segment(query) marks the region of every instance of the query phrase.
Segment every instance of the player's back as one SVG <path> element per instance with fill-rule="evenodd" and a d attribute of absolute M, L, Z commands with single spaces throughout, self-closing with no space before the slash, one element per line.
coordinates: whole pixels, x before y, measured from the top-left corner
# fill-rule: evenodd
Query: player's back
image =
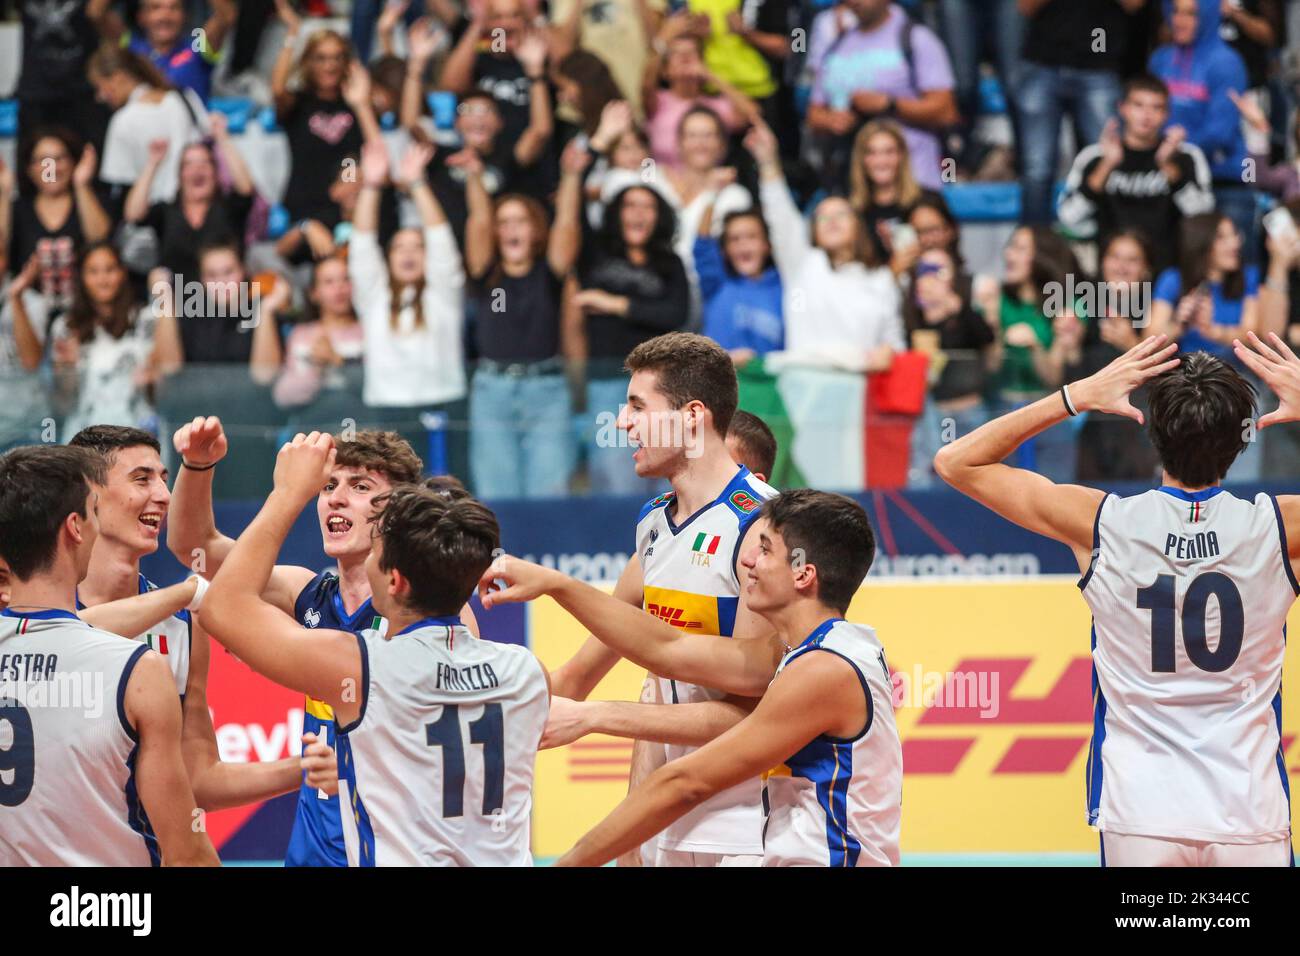
<path fill-rule="evenodd" d="M 526 648 L 476 639 L 455 617 L 424 619 L 387 639 L 373 630 L 361 633 L 364 682 L 361 716 L 350 727 L 339 727 L 340 809 L 350 865 L 531 866 L 530 831 L 533 775 L 537 749 L 549 710 L 549 691 L 542 666 Z"/>
<path fill-rule="evenodd" d="M 1261 493 L 1252 503 L 1215 487 L 1197 492 L 1165 487 L 1128 498 L 1107 496 L 1098 512 L 1092 566 L 1079 583 L 1093 614 L 1094 732 L 1088 767 L 1089 822 L 1105 832 L 1226 843 L 1255 843 L 1287 836 L 1290 816 L 1285 767 L 1280 750 L 1281 680 L 1287 613 L 1299 590 L 1289 561 L 1284 528 L 1274 499 Z"/>
<path fill-rule="evenodd" d="M 150 865 L 159 863 L 157 846 L 138 799 L 135 776 L 137 734 L 127 722 L 124 706 L 126 686 L 136 664 L 149 647 L 93 628 L 68 611 L 51 610 L 23 615 L 8 609 L 0 613 L 0 754 L 0 866 Z"/>

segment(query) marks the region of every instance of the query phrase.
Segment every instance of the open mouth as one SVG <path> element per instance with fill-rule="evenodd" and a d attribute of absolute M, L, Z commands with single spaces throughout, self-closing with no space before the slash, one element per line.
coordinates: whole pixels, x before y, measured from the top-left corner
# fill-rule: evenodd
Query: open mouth
<path fill-rule="evenodd" d="M 164 519 L 164 515 L 160 513 L 146 513 L 139 516 L 138 520 L 141 525 L 148 529 L 151 534 L 155 534 L 159 533 Z"/>
<path fill-rule="evenodd" d="M 352 521 L 340 515 L 332 514 L 327 517 L 326 526 L 327 534 L 332 538 L 339 538 L 346 537 L 353 527 Z"/>

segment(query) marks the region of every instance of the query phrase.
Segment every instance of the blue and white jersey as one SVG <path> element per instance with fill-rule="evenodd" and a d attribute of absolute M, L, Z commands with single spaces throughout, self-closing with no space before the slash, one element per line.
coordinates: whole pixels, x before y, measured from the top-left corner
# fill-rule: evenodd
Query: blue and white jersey
<path fill-rule="evenodd" d="M 805 654 L 820 651 L 835 654 L 850 663 L 858 675 L 867 704 L 867 720 L 860 734 L 847 738 L 820 735 L 783 763 L 763 775 L 764 837 L 764 866 L 898 866 L 903 773 L 901 743 L 894 717 L 892 684 L 883 648 L 871 627 L 833 618 L 820 625 L 804 641 L 786 653 L 777 670 L 774 682 L 790 662 Z"/>
<path fill-rule="evenodd" d="M 671 515 L 676 501 L 672 492 L 658 497 L 643 506 L 636 529 L 636 548 L 643 575 L 643 604 L 645 611 L 678 628 L 702 635 L 732 636 L 740 600 L 740 586 L 735 569 L 742 540 L 763 502 L 777 493 L 742 466 L 716 499 L 678 524 Z M 675 821 L 658 836 L 658 846 L 664 850 L 732 855 L 757 855 L 762 852 L 761 786 L 757 778 L 718 793 Z M 679 681 L 659 678 L 661 698 L 665 703 L 687 703 L 721 699 L 726 696 L 722 691 Z M 698 749 L 692 745 L 664 745 L 667 759 L 674 760 Z"/>
<path fill-rule="evenodd" d="M 534 763 L 549 710 L 549 693 L 545 672 L 536 658 L 523 647 L 474 638 L 457 617 L 423 619 L 388 639 L 371 630 L 358 635 L 362 664 L 361 714 L 350 726 L 338 728 L 339 795 L 349 866 L 531 866 L 530 825 Z"/>
<path fill-rule="evenodd" d="M 286 853 L 285 866 L 348 866 L 337 795 L 331 796 L 307 784 L 305 771 L 300 787 L 294 823 Z M 383 633 L 387 623 L 374 610 L 369 597 L 350 615 L 346 612 L 339 591 L 339 578 L 335 571 L 322 571 L 301 591 L 295 602 L 294 617 L 304 627 L 357 632 L 368 629 Z M 331 746 L 336 746 L 333 710 L 328 703 L 306 696 L 304 706 L 303 733 L 315 733 L 318 738 Z"/>
<path fill-rule="evenodd" d="M 125 713 L 125 695 L 130 675 L 148 647 L 91 627 L 69 611 L 51 610 L 23 615 L 7 609 L 0 613 L 0 752 L 5 758 L 0 775 L 0 866 L 146 866 L 160 863 L 159 850 L 138 798 L 135 775 L 138 739 Z"/>
<path fill-rule="evenodd" d="M 1261 843 L 1287 837 L 1290 829 L 1289 789 L 1281 745 L 1281 682 L 1287 613 L 1300 589 L 1293 575 L 1281 517 L 1273 498 L 1263 494 L 1248 502 L 1216 487 L 1196 492 L 1166 487 L 1130 497 L 1106 496 L 1096 514 L 1093 563 L 1078 584 L 1092 612 L 1094 730 L 1087 767 L 1088 822 L 1106 833 L 1221 843 Z"/>
<path fill-rule="evenodd" d="M 133 639 L 144 643 L 161 655 L 171 670 L 180 696 L 183 701 L 187 689 L 191 656 L 193 623 L 191 611 L 182 609 L 141 634 L 134 635 Z M 157 589 L 156 585 L 146 579 L 143 574 L 138 574 L 138 595 Z M 84 610 L 86 606 L 77 599 L 78 610 Z"/>

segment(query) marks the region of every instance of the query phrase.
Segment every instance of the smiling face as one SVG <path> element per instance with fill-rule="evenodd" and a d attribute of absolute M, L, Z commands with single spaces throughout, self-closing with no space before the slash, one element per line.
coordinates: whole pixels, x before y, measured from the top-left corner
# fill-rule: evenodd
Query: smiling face
<path fill-rule="evenodd" d="M 892 135 L 882 132 L 874 135 L 867 141 L 863 157 L 863 166 L 869 180 L 874 186 L 889 186 L 897 180 L 901 161 L 901 152 L 898 144 Z"/>
<path fill-rule="evenodd" d="M 476 95 L 461 102 L 457 107 L 455 127 L 466 146 L 484 155 L 489 154 L 502 125 L 499 109 L 490 96 Z"/>
<path fill-rule="evenodd" d="M 512 265 L 528 262 L 535 257 L 537 236 L 533 220 L 524 204 L 516 200 L 509 200 L 500 204 L 496 211 L 496 235 L 501 258 L 504 263 Z"/>
<path fill-rule="evenodd" d="M 368 554 L 373 543 L 370 519 L 373 510 L 372 501 L 375 496 L 389 491 L 392 487 L 388 479 L 375 470 L 352 466 L 340 466 L 333 470 L 327 483 L 318 496 L 317 508 L 325 554 L 335 560 Z"/>
<path fill-rule="evenodd" d="M 110 454 L 106 480 L 98 498 L 98 529 L 100 537 L 137 558 L 156 552 L 170 500 L 170 493 L 167 485 L 168 473 L 158 452 L 145 444 L 115 450 Z"/>
<path fill-rule="evenodd" d="M 95 306 L 109 306 L 114 302 L 127 278 L 126 273 L 117 257 L 110 248 L 102 247 L 91 252 L 82 264 L 81 277 L 88 300 Z"/>
<path fill-rule="evenodd" d="M 319 94 L 330 96 L 340 90 L 349 65 L 349 53 L 346 44 L 336 36 L 325 36 L 310 46 L 304 53 L 306 76 L 309 84 Z"/>
<path fill-rule="evenodd" d="M 690 115 L 682 122 L 679 134 L 679 150 L 682 163 L 685 167 L 694 171 L 706 172 L 721 164 L 726 153 L 726 142 L 717 119 L 704 113 L 695 113 Z"/>
<path fill-rule="evenodd" d="M 626 405 L 619 411 L 616 427 L 626 432 L 636 474 L 644 478 L 667 478 L 676 473 L 685 458 L 688 442 L 687 429 L 698 427 L 691 410 L 700 403 L 692 402 L 682 409 L 674 409 L 666 395 L 658 389 L 658 373 L 648 370 L 640 370 L 632 374 L 628 387 Z"/>
<path fill-rule="evenodd" d="M 46 136 L 36 141 L 33 147 L 28 169 L 29 178 L 39 192 L 51 196 L 61 195 L 69 191 L 72 185 L 71 176 L 75 160 L 61 139 Z"/>
<path fill-rule="evenodd" d="M 341 259 L 332 258 L 320 262 L 314 270 L 310 296 L 320 314 L 337 315 L 349 315 L 352 311 L 351 299 L 352 289 L 346 265 Z"/>
<path fill-rule="evenodd" d="M 1148 277 L 1149 269 L 1145 254 L 1140 244 L 1133 237 L 1124 236 L 1115 239 L 1108 244 L 1102 259 L 1102 277 L 1105 282 L 1118 285 L 1126 285 L 1142 281 Z"/>
<path fill-rule="evenodd" d="M 208 148 L 201 144 L 190 144 L 182 153 L 180 167 L 180 194 L 185 199 L 196 201 L 207 201 L 212 199 L 216 191 L 217 181 L 216 170 L 211 153 Z"/>
<path fill-rule="evenodd" d="M 143 0 L 139 8 L 138 21 L 141 28 L 150 45 L 158 49 L 169 49 L 175 45 L 184 25 L 185 13 L 181 0 Z"/>
<path fill-rule="evenodd" d="M 690 84 L 699 82 L 704 65 L 697 39 L 689 36 L 680 36 L 669 41 L 663 70 L 665 79 L 672 85 L 681 84 Z"/>
<path fill-rule="evenodd" d="M 242 262 L 234 250 L 225 248 L 215 248 L 206 252 L 202 257 L 200 263 L 200 278 L 205 287 L 210 302 L 222 305 L 238 301 L 239 288 L 245 277 Z"/>
<path fill-rule="evenodd" d="M 645 141 L 637 130 L 628 130 L 617 141 L 611 154 L 611 162 L 614 168 L 635 170 L 640 168 L 649 155 Z"/>
<path fill-rule="evenodd" d="M 822 200 L 815 209 L 813 220 L 814 226 L 814 244 L 833 256 L 853 251 L 857 236 L 857 217 L 846 199 L 839 197 L 833 197 Z"/>
<path fill-rule="evenodd" d="M 1240 254 L 1242 244 L 1241 237 L 1231 219 L 1224 217 L 1219 221 L 1211 253 L 1211 268 L 1223 272 L 1232 272 L 1240 268 L 1241 260 Z"/>
<path fill-rule="evenodd" d="M 767 518 L 761 517 L 755 521 L 755 528 L 747 538 L 749 543 L 739 559 L 743 568 L 742 581 L 747 607 L 758 614 L 785 606 L 799 596 L 800 588 L 795 584 L 806 581 L 811 569 L 801 564 L 798 568 L 792 563 L 789 551 L 780 533 L 773 528 Z"/>
<path fill-rule="evenodd" d="M 620 222 L 625 244 L 630 248 L 642 248 L 648 244 L 654 232 L 658 219 L 658 204 L 654 195 L 648 188 L 633 187 L 623 194 L 620 211 Z"/>
<path fill-rule="evenodd" d="M 408 228 L 399 230 L 391 240 L 388 253 L 388 265 L 390 274 L 393 280 L 402 285 L 418 282 L 424 274 L 424 257 L 425 253 L 423 237 L 419 230 Z"/>
<path fill-rule="evenodd" d="M 745 215 L 729 219 L 725 227 L 722 240 L 724 254 L 734 270 L 740 275 L 751 278 L 757 277 L 762 273 L 770 255 L 770 245 L 760 221 L 754 216 Z"/>

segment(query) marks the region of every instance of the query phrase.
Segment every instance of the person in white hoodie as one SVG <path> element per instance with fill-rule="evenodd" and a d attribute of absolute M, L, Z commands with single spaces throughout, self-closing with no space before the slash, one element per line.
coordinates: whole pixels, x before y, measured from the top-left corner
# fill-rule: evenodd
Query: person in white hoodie
<path fill-rule="evenodd" d="M 451 228 L 423 173 L 435 150 L 427 144 L 413 144 L 398 163 L 397 186 L 410 194 L 423 227 L 398 230 L 385 252 L 378 243 L 379 197 L 389 175 L 388 156 L 382 142 L 366 143 L 362 149 L 362 188 L 356 207 L 348 259 L 354 306 L 364 332 L 364 401 L 372 418 L 397 430 L 417 448 L 429 447 L 426 461 L 433 472 L 444 471 L 467 478 L 466 385 L 462 343 L 464 276 L 462 259 Z"/>

